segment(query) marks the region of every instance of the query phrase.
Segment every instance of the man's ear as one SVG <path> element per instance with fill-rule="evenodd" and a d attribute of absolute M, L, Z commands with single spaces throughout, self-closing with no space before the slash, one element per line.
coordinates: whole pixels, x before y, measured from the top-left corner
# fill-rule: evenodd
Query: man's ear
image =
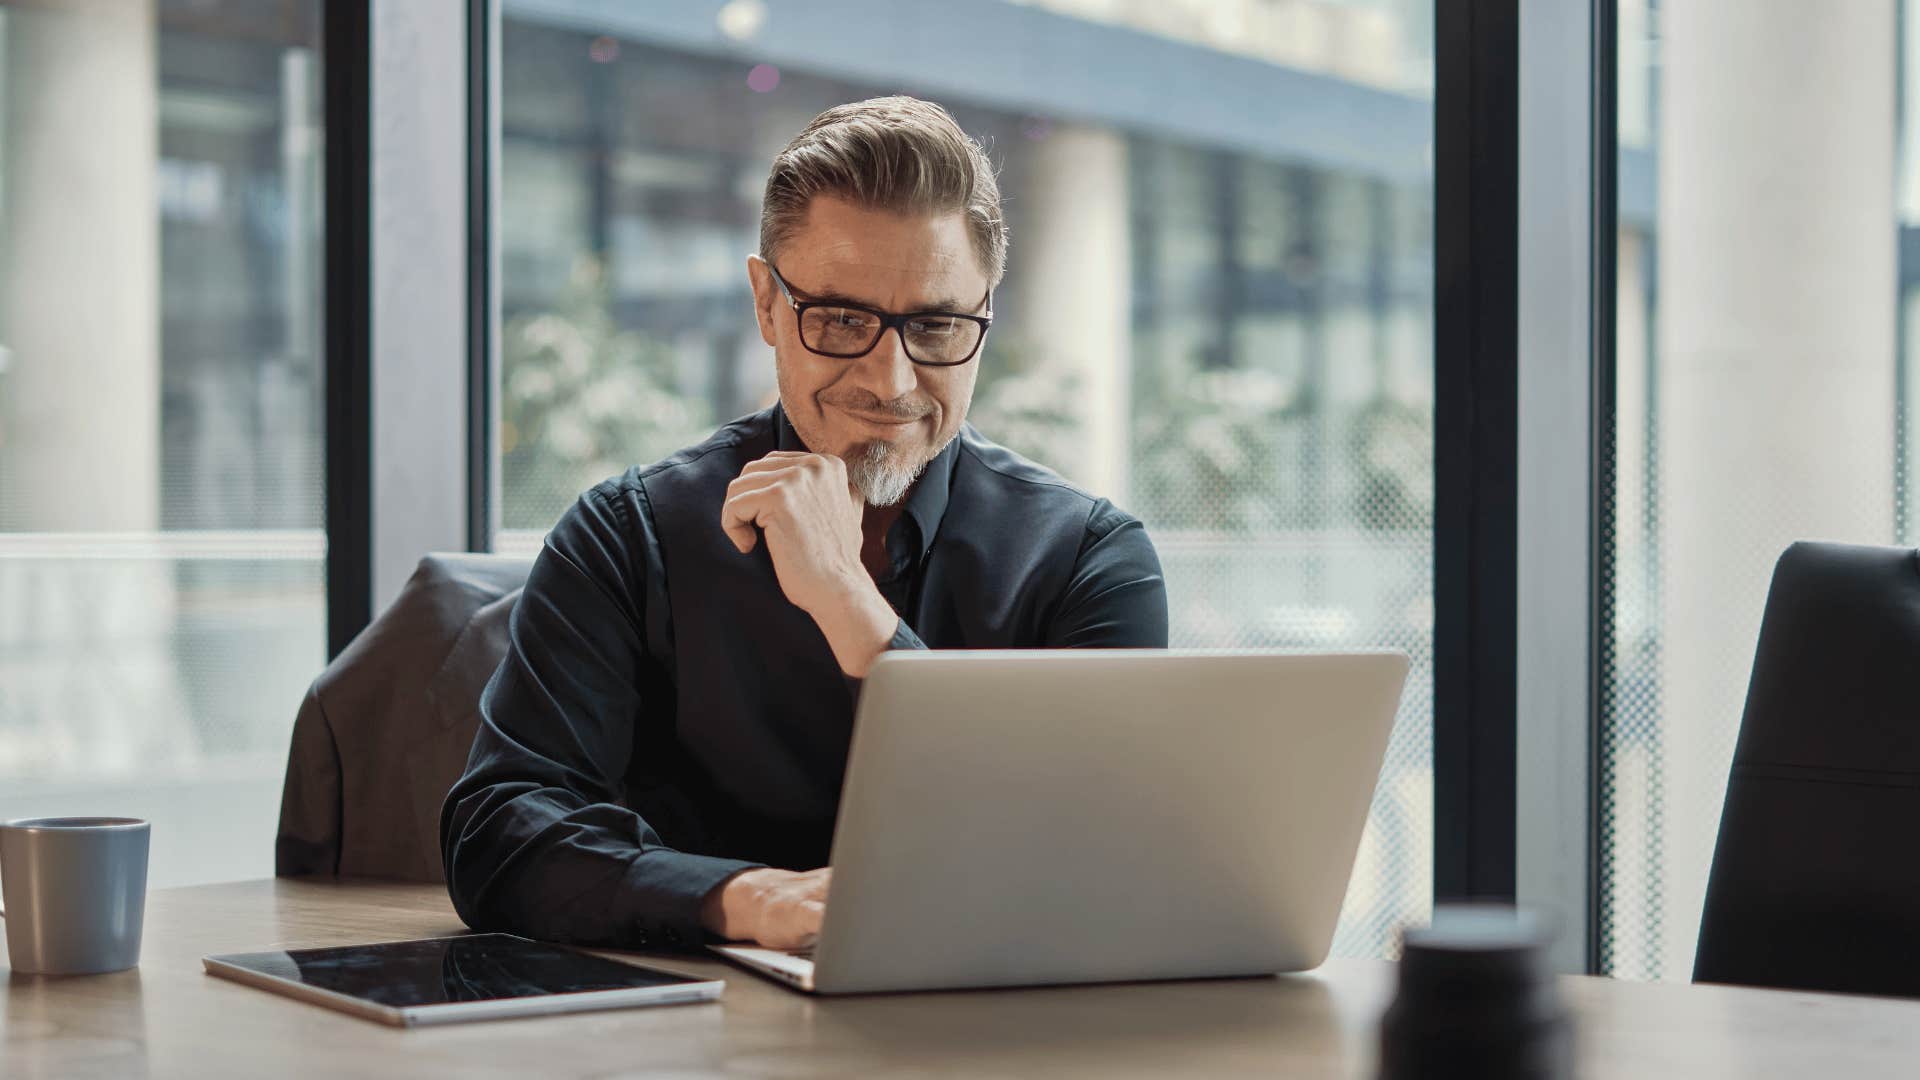
<path fill-rule="evenodd" d="M 773 280 L 770 265 L 757 254 L 749 254 L 747 258 L 747 269 L 753 296 L 756 319 L 764 342 L 771 347 L 776 345 L 774 322 L 775 306 L 780 300 L 778 288 Z"/>

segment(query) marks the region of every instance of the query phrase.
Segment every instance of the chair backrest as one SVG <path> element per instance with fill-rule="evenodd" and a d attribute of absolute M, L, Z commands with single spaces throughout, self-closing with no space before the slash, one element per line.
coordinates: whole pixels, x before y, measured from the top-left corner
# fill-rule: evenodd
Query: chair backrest
<path fill-rule="evenodd" d="M 1920 858 L 1916 858 L 1915 831 L 1920 822 L 1920 552 L 1910 549 L 1799 542 L 1777 564 L 1767 603 L 1708 886 L 1694 970 L 1694 980 L 1920 997 Z"/>
<path fill-rule="evenodd" d="M 437 554 L 424 557 L 394 603 L 352 641 L 313 683 L 295 721 L 276 844 L 276 874 L 326 874 L 436 882 L 444 880 L 438 830 L 440 803 L 466 764 L 477 725 L 479 695 L 504 656 L 509 615 L 532 565 L 528 559 L 487 555 Z"/>

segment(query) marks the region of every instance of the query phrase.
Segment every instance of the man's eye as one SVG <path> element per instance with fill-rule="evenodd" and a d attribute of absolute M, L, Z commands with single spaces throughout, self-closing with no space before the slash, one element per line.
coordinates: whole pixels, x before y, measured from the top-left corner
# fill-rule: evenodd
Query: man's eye
<path fill-rule="evenodd" d="M 869 318 L 860 312 L 848 310 L 839 310 L 831 313 L 830 320 L 835 326 L 847 328 L 857 328 L 865 326 Z"/>
<path fill-rule="evenodd" d="M 917 318 L 910 321 L 908 325 L 910 332 L 936 336 L 953 334 L 957 330 L 959 319 L 930 317 L 928 318 Z"/>

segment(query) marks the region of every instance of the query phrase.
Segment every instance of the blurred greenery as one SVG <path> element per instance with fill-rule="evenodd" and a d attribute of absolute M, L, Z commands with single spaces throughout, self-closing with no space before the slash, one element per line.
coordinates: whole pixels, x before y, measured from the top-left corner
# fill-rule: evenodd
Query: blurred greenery
<path fill-rule="evenodd" d="M 649 463 L 706 437 L 716 423 L 705 397 L 678 385 L 673 353 L 664 343 L 617 325 L 611 312 L 609 283 L 600 260 L 582 257 L 551 309 L 513 318 L 503 329 L 500 426 L 501 476 L 511 481 L 503 492 L 502 528 L 546 530 L 583 490 L 634 465 Z"/>
<path fill-rule="evenodd" d="M 1427 410 L 1380 390 L 1358 404 L 1333 405 L 1300 380 L 1258 367 L 1207 369 L 1192 365 L 1147 364 L 1138 369 L 1135 387 L 1131 509 L 1158 527 L 1226 534 L 1244 534 L 1317 526 L 1328 522 L 1349 523 L 1373 530 L 1426 528 L 1432 513 L 1432 425 Z M 1317 463 L 1308 456 L 1317 429 L 1336 444 L 1325 446 Z"/>
<path fill-rule="evenodd" d="M 982 357 L 969 419 L 987 438 L 1052 469 L 1070 474 L 1086 448 L 1078 412 L 1080 380 L 1076 372 L 1051 369 L 1035 363 L 1030 345 L 1016 336 L 1003 333 L 990 337 Z"/>
<path fill-rule="evenodd" d="M 1427 409 L 1381 391 L 1323 423 L 1338 445 L 1326 448 L 1319 475 L 1308 475 L 1305 454 L 1320 402 L 1311 386 L 1264 368 L 1205 369 L 1193 364 L 1136 356 L 1130 492 L 1116 493 L 1129 508 L 1157 527 L 1231 535 L 1307 527 L 1328 519 L 1386 531 L 1425 527 L 1432 514 L 1432 424 Z M 1070 476 L 1078 473 L 1089 448 L 1083 423 L 1080 374 L 1037 362 L 1032 346 L 1016 336 L 994 337 L 983 360 L 970 418 L 988 438 Z M 1350 509 L 1343 512 L 1327 500 L 1346 499 Z"/>
<path fill-rule="evenodd" d="M 1307 527 L 1329 519 L 1380 531 L 1424 527 L 1432 513 L 1432 423 L 1426 409 L 1382 392 L 1321 419 L 1313 387 L 1261 366 L 1216 369 L 1149 354 L 1135 357 L 1129 492 L 1112 494 L 1156 528 L 1234 535 Z M 546 530 L 581 491 L 636 464 L 649 463 L 705 438 L 718 420 L 703 387 L 683 385 L 672 349 L 655 338 L 616 324 L 603 266 L 583 257 L 551 308 L 512 319 L 504 328 L 500 430 L 505 528 Z M 1080 473 L 1088 452 L 1081 373 L 1045 363 L 1029 340 L 1002 332 L 984 350 L 970 418 L 988 438 L 1069 476 Z M 1315 424 L 1332 439 L 1316 470 L 1307 455 Z"/>
<path fill-rule="evenodd" d="M 1358 520 L 1365 529 L 1384 531 L 1432 528 L 1434 501 L 1434 430 L 1431 410 L 1381 393 L 1367 401 L 1351 420 L 1349 452 L 1359 471 Z"/>
<path fill-rule="evenodd" d="M 1287 524 L 1287 508 L 1301 500 L 1287 497 L 1301 482 L 1297 466 L 1285 466 L 1314 407 L 1310 390 L 1264 369 L 1169 370 L 1170 365 L 1146 364 L 1136 373 L 1134 413 L 1135 443 L 1132 479 L 1136 513 L 1164 528 L 1232 533 L 1269 530 Z"/>

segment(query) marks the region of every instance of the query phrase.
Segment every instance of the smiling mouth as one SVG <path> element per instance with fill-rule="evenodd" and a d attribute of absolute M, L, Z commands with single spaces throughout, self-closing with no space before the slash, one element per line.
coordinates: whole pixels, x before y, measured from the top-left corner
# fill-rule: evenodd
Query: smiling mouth
<path fill-rule="evenodd" d="M 837 406 L 845 414 L 867 423 L 883 426 L 901 427 L 917 423 L 925 417 L 918 416 L 904 418 L 892 415 L 877 415 Z"/>

